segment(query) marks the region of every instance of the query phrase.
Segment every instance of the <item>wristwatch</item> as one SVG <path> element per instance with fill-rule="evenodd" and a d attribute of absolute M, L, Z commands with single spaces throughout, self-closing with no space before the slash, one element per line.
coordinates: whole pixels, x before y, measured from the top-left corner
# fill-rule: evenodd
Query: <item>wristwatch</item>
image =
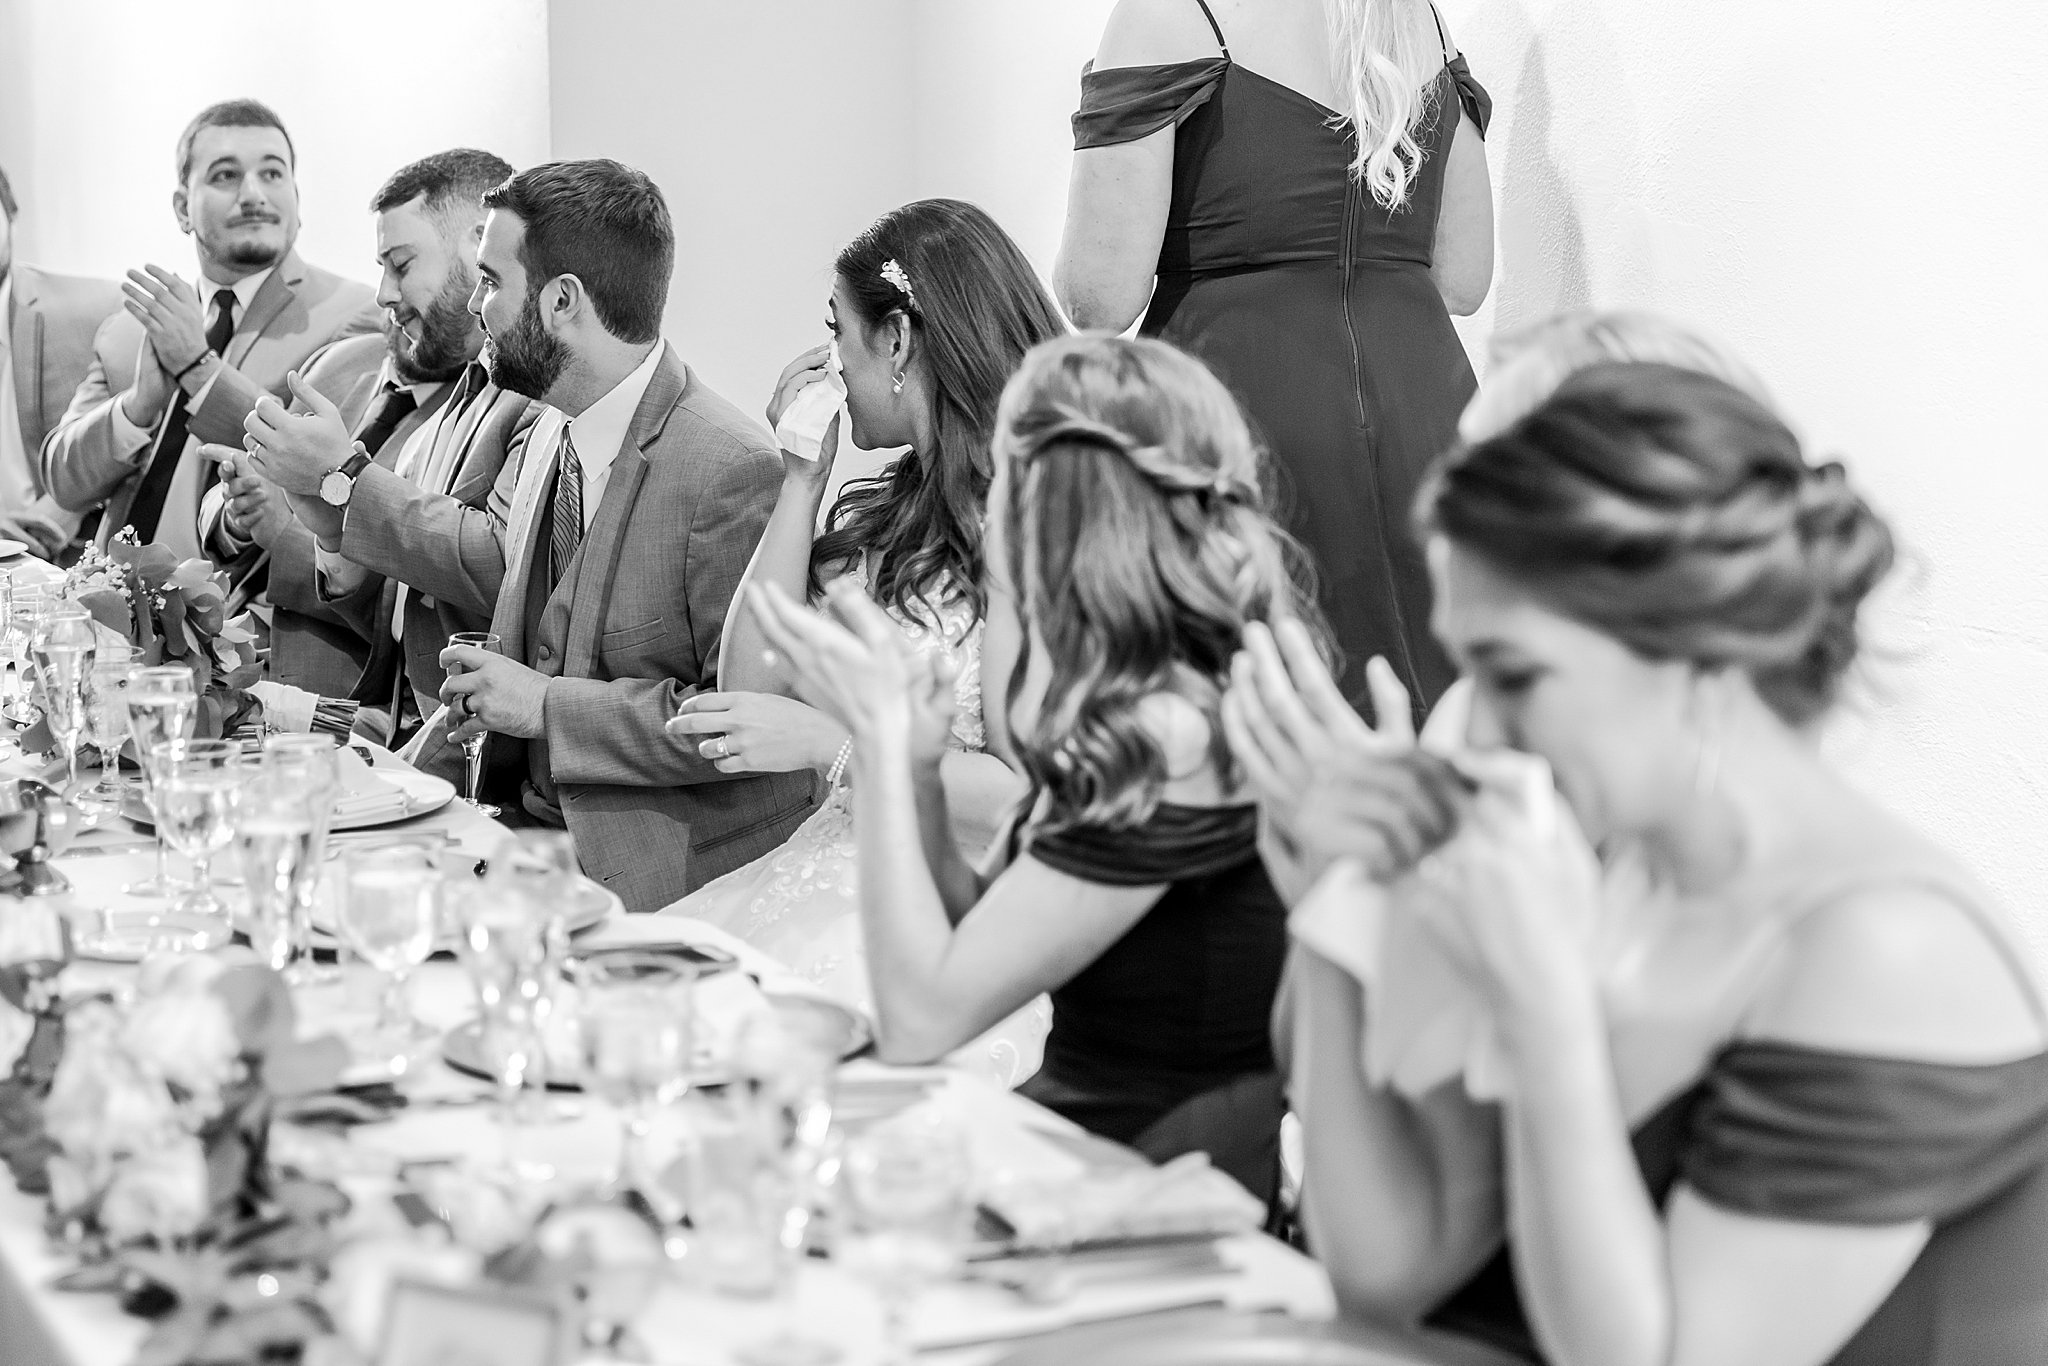
<path fill-rule="evenodd" d="M 346 507 L 351 499 L 354 483 L 359 474 L 371 463 L 371 456 L 362 442 L 357 441 L 351 455 L 342 465 L 326 474 L 319 485 L 319 495 L 323 502 L 337 508 Z"/>

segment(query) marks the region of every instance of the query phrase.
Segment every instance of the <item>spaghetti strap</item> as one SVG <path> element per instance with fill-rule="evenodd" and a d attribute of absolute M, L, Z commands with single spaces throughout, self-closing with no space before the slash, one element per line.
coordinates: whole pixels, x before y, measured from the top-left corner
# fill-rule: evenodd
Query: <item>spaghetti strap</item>
<path fill-rule="evenodd" d="M 1196 0 L 1210 26 L 1223 55 L 1226 59 L 1230 57 L 1229 50 L 1220 26 L 1206 0 Z"/>
<path fill-rule="evenodd" d="M 1440 13 L 1435 4 L 1431 2 L 1430 9 L 1439 37 L 1440 47 L 1447 64 L 1453 57 L 1447 34 L 1443 25 Z"/>

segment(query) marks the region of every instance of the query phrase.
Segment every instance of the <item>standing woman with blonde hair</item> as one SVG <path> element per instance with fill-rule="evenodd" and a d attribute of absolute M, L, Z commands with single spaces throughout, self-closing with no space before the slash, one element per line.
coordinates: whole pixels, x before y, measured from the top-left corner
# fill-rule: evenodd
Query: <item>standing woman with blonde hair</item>
<path fill-rule="evenodd" d="M 1491 193 L 1482 140 L 1491 106 L 1428 0 L 1119 0 L 1083 85 L 1067 225 L 1054 287 L 1077 327 L 1121 331 L 1134 323 L 1203 357 L 1235 392 L 1278 464 L 1289 526 L 1315 559 L 1322 604 L 1345 660 L 1344 693 L 1362 698 L 1364 661 L 1382 654 L 1421 704 L 1432 703 L 1453 678 L 1450 663 L 1430 636 L 1427 567 L 1406 531 L 1407 512 L 1426 464 L 1450 445 L 1475 379 L 1449 316 L 1474 312 L 1490 288 L 1493 253 Z"/>

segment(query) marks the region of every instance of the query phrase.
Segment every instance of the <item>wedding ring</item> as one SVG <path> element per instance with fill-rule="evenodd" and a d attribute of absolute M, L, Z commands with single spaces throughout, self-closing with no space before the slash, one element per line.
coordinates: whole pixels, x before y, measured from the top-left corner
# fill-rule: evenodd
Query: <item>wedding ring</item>
<path fill-rule="evenodd" d="M 714 737 L 710 743 L 716 747 L 716 752 L 710 756 L 715 760 L 722 760 L 730 757 L 730 748 L 727 740 L 724 736 Z"/>

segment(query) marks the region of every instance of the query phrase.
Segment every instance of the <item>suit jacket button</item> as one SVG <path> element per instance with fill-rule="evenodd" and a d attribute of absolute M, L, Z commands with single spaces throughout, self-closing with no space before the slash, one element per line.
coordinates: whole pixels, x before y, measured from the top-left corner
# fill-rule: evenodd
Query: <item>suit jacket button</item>
<path fill-rule="evenodd" d="M 546 645 L 541 645 L 538 649 L 538 657 L 540 661 L 545 662 L 549 661 L 553 656 L 552 648 Z"/>

